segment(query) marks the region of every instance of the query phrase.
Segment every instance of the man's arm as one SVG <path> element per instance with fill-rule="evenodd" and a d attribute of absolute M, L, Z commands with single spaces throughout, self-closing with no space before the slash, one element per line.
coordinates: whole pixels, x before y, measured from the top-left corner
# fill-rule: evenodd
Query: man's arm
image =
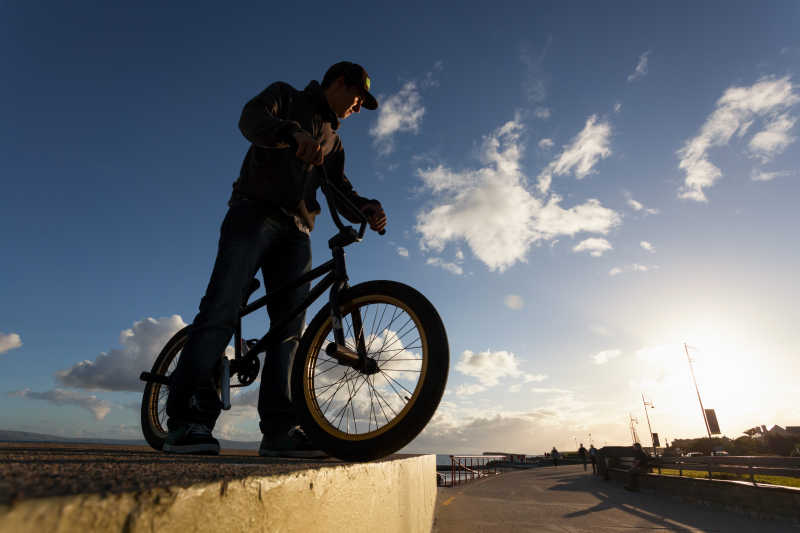
<path fill-rule="evenodd" d="M 371 229 L 381 231 L 385 228 L 387 221 L 386 215 L 379 200 L 361 197 L 354 189 L 351 183 L 344 173 L 344 152 L 339 141 L 335 150 L 330 153 L 325 161 L 326 172 L 332 184 L 344 194 L 367 218 Z M 338 211 L 349 221 L 355 223 L 360 223 L 360 218 L 344 205 L 337 204 Z"/>
<path fill-rule="evenodd" d="M 298 123 L 285 118 L 294 91 L 288 84 L 281 82 L 275 82 L 247 103 L 242 112 L 239 122 L 239 129 L 246 138 L 255 145 L 265 148 L 287 148 L 291 139 L 295 134 L 303 131 Z"/>

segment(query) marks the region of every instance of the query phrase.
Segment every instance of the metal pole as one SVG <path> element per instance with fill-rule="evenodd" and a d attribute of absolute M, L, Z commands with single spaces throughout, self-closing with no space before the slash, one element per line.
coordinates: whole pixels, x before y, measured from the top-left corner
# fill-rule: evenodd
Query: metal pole
<path fill-rule="evenodd" d="M 651 439 L 651 443 L 653 450 L 654 455 L 657 457 L 657 454 L 654 442 L 652 429 L 647 409 L 648 403 L 647 401 L 646 403 L 642 392 L 642 398 L 645 412 Z"/>
<path fill-rule="evenodd" d="M 701 411 L 709 439 L 711 439 L 710 427 L 709 427 L 705 412 L 700 395 L 692 365 L 691 357 L 689 356 L 688 347 L 686 343 L 684 343 L 685 352 L 688 360 L 691 374 L 695 386 L 700 407 L 701 407 Z"/>

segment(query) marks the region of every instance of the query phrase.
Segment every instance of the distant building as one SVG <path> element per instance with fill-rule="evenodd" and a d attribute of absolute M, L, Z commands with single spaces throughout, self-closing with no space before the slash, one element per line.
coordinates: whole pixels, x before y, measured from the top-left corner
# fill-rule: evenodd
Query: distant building
<path fill-rule="evenodd" d="M 784 428 L 778 425 L 774 425 L 771 429 L 767 430 L 766 425 L 760 425 L 746 430 L 742 433 L 754 438 L 760 438 L 768 435 L 775 436 L 800 436 L 800 426 L 787 426 Z"/>

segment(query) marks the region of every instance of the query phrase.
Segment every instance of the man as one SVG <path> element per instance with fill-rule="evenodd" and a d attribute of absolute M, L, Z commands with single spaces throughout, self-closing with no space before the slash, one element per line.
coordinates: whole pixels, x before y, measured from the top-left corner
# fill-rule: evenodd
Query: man
<path fill-rule="evenodd" d="M 589 456 L 592 465 L 593 475 L 598 475 L 597 454 L 597 449 L 590 443 Z"/>
<path fill-rule="evenodd" d="M 558 467 L 558 463 L 559 453 L 555 446 L 554 445 L 550 453 L 554 464 L 554 466 Z"/>
<path fill-rule="evenodd" d="M 344 174 L 344 152 L 337 131 L 341 121 L 364 108 L 374 110 L 379 104 L 370 92 L 370 79 L 362 66 L 344 61 L 330 67 L 320 83 L 312 80 L 302 92 L 283 82 L 275 82 L 245 105 L 239 123 L 240 131 L 251 144 L 233 188 L 228 211 L 221 228 L 218 253 L 208 287 L 175 371 L 171 376 L 167 406 L 169 433 L 163 448 L 164 452 L 219 454 L 219 444 L 211 433 L 222 407 L 217 392 L 217 370 L 222 355 L 233 333 L 240 308 L 251 280 L 260 268 L 267 288 L 274 289 L 298 278 L 311 268 L 310 234 L 320 207 L 315 198 L 323 164 L 329 179 L 367 216 L 371 229 L 381 232 L 388 221 L 379 201 L 359 197 Z M 268 348 L 259 391 L 258 409 L 263 436 L 259 451 L 261 456 L 313 457 L 325 455 L 314 447 L 298 425 L 291 405 L 290 373 L 304 318 L 302 313 L 277 336 L 283 341 Z M 273 324 L 303 300 L 309 292 L 310 283 L 271 302 L 266 308 Z M 341 214 L 355 223 L 357 214 L 342 208 Z"/>
<path fill-rule="evenodd" d="M 649 457 L 643 450 L 639 442 L 633 444 L 633 463 L 628 472 L 628 481 L 624 488 L 630 491 L 639 491 L 638 476 L 641 473 L 647 472 Z"/>
<path fill-rule="evenodd" d="M 584 471 L 588 470 L 587 469 L 587 451 L 583 444 L 581 442 L 578 450 L 578 454 L 580 455 L 583 465 Z"/>

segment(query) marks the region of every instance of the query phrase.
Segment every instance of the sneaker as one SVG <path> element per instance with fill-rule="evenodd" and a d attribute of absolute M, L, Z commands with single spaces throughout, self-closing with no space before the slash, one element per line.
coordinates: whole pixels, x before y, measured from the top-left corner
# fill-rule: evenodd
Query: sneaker
<path fill-rule="evenodd" d="M 274 436 L 270 436 L 264 435 L 259 448 L 259 455 L 263 457 L 306 458 L 323 458 L 329 455 L 315 446 L 299 425 L 285 433 Z"/>
<path fill-rule="evenodd" d="M 218 455 L 220 450 L 219 442 L 214 438 L 207 426 L 197 423 L 189 423 L 170 431 L 163 446 L 162 450 L 169 453 L 184 454 L 201 454 Z"/>

